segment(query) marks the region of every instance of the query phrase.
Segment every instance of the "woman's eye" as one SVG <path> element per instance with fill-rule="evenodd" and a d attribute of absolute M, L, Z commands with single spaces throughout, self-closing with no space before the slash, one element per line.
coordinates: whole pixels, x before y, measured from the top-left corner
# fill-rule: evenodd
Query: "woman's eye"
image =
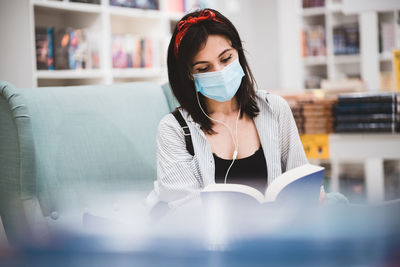
<path fill-rule="evenodd" d="M 221 60 L 224 64 L 225 63 L 229 61 L 232 57 L 231 54 L 230 56 Z"/>
<path fill-rule="evenodd" d="M 206 68 L 198 68 L 197 71 L 200 72 L 206 72 L 208 69 L 208 67 L 204 67 Z"/>

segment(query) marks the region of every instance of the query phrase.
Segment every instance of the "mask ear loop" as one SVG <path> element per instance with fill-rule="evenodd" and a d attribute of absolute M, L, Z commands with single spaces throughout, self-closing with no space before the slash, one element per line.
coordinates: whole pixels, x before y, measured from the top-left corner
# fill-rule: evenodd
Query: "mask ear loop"
<path fill-rule="evenodd" d="M 235 125 L 236 131 L 236 142 L 232 131 L 228 125 L 223 122 L 212 118 L 207 115 L 204 111 L 200 103 L 197 90 L 196 91 L 196 95 L 199 106 L 203 113 L 206 117 L 213 121 L 218 122 L 224 125 L 229 131 L 231 135 L 235 148 L 234 152 L 232 157 L 233 157 L 232 163 L 230 165 L 227 171 L 225 176 L 224 183 L 226 184 L 228 174 L 230 170 L 236 159 L 238 151 L 238 145 L 239 147 L 238 140 L 238 122 L 241 110 L 241 105 L 239 108 L 238 117 L 237 115 L 236 122 L 236 127 Z"/>

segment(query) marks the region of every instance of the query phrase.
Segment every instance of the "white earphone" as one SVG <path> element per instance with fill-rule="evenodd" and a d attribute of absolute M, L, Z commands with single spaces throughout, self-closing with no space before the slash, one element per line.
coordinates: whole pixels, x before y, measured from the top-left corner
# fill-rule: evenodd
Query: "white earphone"
<path fill-rule="evenodd" d="M 207 117 L 211 120 L 218 122 L 224 125 L 229 131 L 232 137 L 233 142 L 235 147 L 234 152 L 232 158 L 233 158 L 232 162 L 229 167 L 227 171 L 225 176 L 224 183 L 226 183 L 227 177 L 230 170 L 236 159 L 238 152 L 238 135 L 237 137 L 238 129 L 238 122 L 241 110 L 241 107 L 239 107 L 239 110 L 238 115 L 236 119 L 236 127 L 235 125 L 236 132 L 235 130 L 236 138 L 236 142 L 234 136 L 230 127 L 223 122 L 212 118 L 207 115 L 204 111 L 200 103 L 198 95 L 198 93 L 196 90 L 196 95 L 199 106 L 202 111 L 206 117 Z"/>

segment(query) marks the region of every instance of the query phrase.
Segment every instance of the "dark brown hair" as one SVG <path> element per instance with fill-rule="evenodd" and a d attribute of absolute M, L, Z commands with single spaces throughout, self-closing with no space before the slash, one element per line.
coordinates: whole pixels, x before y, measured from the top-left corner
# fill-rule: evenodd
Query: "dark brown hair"
<path fill-rule="evenodd" d="M 217 18 L 221 22 L 210 20 L 200 21 L 190 27 L 182 39 L 176 57 L 174 53 L 175 40 L 178 30 L 176 26 L 169 45 L 167 59 L 169 82 L 175 96 L 183 109 L 184 109 L 190 114 L 194 121 L 200 124 L 202 129 L 209 134 L 215 134 L 216 132 L 212 130 L 213 122 L 203 114 L 197 102 L 195 85 L 190 72 L 193 59 L 206 42 L 209 35 L 217 35 L 226 37 L 230 41 L 233 48 L 237 50 L 240 63 L 245 73 L 240 86 L 235 96 L 241 108 L 241 112 L 240 117 L 242 117 L 244 111 L 249 117 L 253 118 L 258 115 L 259 109 L 256 103 L 255 84 L 254 78 L 249 67 L 245 57 L 240 37 L 235 27 L 227 18 L 217 11 L 212 9 L 205 9 L 214 12 Z M 185 20 L 190 17 L 198 17 L 202 9 L 185 15 L 181 20 Z M 205 97 L 199 93 L 199 100 L 205 112 L 208 114 L 205 103 Z"/>

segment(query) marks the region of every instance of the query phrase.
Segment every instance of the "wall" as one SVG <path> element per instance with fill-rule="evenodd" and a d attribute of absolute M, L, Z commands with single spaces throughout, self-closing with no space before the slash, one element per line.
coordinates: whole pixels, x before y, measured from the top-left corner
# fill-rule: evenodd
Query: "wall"
<path fill-rule="evenodd" d="M 8 1 L 0 0 L 0 34 L 1 38 L 0 47 L 0 57 L 1 61 L 0 66 L 0 80 L 5 80 L 11 82 L 17 87 L 31 87 L 35 85 L 32 71 L 34 62 L 34 56 L 31 52 L 30 45 L 33 44 L 31 33 L 31 25 L 32 15 L 28 0 Z"/>
<path fill-rule="evenodd" d="M 247 52 L 247 58 L 250 66 L 259 88 L 262 89 L 274 90 L 281 87 L 279 69 L 280 59 L 278 27 L 277 0 L 250 0 L 246 1 L 232 0 L 216 1 L 210 7 L 214 7 L 230 19 L 237 29 L 242 39 L 244 48 Z"/>

